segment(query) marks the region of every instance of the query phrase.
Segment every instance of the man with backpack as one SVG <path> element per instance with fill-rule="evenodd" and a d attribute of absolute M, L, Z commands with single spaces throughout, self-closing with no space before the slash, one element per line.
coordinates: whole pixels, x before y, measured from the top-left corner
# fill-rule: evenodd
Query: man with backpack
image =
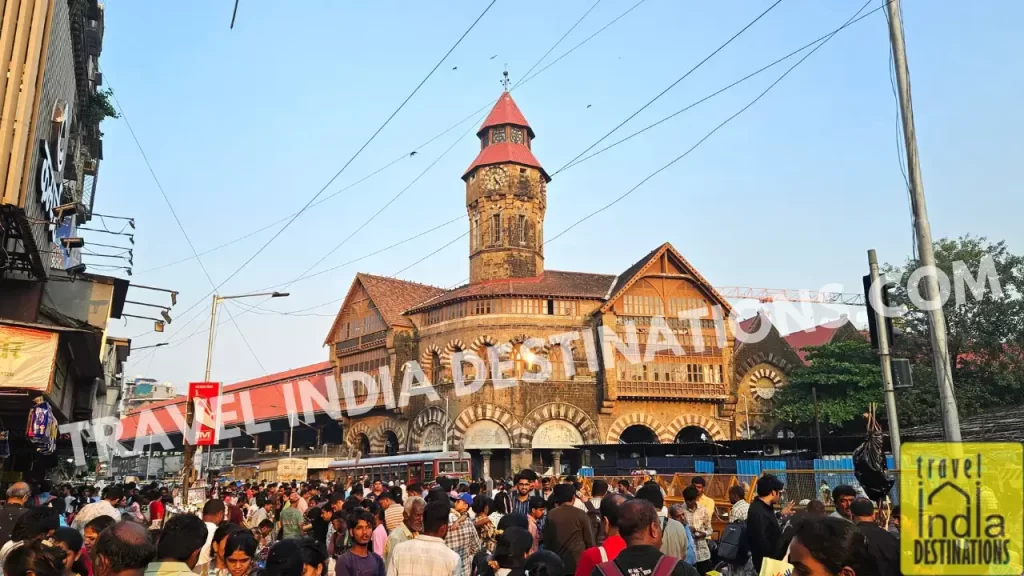
<path fill-rule="evenodd" d="M 626 544 L 626 548 L 620 552 L 616 558 L 599 564 L 595 567 L 590 576 L 620 576 L 636 574 L 648 574 L 652 576 L 698 576 L 696 569 L 678 558 L 664 554 L 659 550 L 662 546 L 662 522 L 653 504 L 639 497 L 623 503 L 618 508 L 618 526 L 619 534 Z"/>
<path fill-rule="evenodd" d="M 608 484 L 603 480 L 598 479 L 593 482 L 591 489 L 591 497 L 583 502 L 588 518 L 591 522 L 595 537 L 596 544 L 599 546 L 604 542 L 606 536 L 602 519 L 601 506 L 603 500 L 608 492 Z"/>
<path fill-rule="evenodd" d="M 729 563 L 729 574 L 744 574 L 749 565 L 749 571 L 753 570 L 749 564 L 749 551 L 746 533 L 746 522 L 749 504 L 745 501 L 745 488 L 741 485 L 734 485 L 729 489 L 728 496 L 732 505 L 729 517 L 729 523 L 723 529 L 718 542 L 718 559 Z"/>

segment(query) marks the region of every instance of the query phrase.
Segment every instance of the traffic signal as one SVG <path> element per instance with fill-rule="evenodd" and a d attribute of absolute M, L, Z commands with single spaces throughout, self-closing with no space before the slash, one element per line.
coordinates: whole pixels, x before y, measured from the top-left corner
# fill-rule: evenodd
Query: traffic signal
<path fill-rule="evenodd" d="M 865 300 L 868 311 L 868 324 L 870 336 L 871 347 L 876 350 L 879 348 L 878 339 L 878 328 L 876 322 L 875 310 L 872 305 L 870 296 L 871 278 L 870 275 L 863 276 L 863 284 Z M 892 282 L 886 282 L 881 284 L 880 289 L 880 304 L 885 308 L 891 308 L 890 297 L 890 289 L 896 285 Z M 883 316 L 890 351 L 894 344 L 894 337 L 893 320 L 891 317 Z"/>

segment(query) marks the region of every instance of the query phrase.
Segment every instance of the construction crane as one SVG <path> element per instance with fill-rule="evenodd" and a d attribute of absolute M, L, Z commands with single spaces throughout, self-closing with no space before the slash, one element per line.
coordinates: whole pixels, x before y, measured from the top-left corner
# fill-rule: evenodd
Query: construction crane
<path fill-rule="evenodd" d="M 750 287 L 732 286 L 723 286 L 714 288 L 727 299 L 757 300 L 763 303 L 771 303 L 776 301 L 803 302 L 826 304 L 836 304 L 854 306 L 865 306 L 864 294 L 854 293 L 830 292 L 811 290 L 783 289 Z"/>

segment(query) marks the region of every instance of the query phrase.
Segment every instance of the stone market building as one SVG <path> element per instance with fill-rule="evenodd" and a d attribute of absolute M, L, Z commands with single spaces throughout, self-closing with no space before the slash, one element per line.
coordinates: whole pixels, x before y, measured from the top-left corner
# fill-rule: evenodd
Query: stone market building
<path fill-rule="evenodd" d="M 683 442 L 728 440 L 742 436 L 750 414 L 741 410 L 767 381 L 776 387 L 801 360 L 777 333 L 764 345 L 738 347 L 728 326 L 718 334 L 711 309 L 715 305 L 727 316 L 731 306 L 676 248 L 665 242 L 618 275 L 549 270 L 543 253 L 547 185 L 552 180 L 533 153 L 534 132 L 508 92 L 504 92 L 478 131 L 480 151 L 463 175 L 469 224 L 469 283 L 450 290 L 369 274 L 357 273 L 325 341 L 339 383 L 345 373 L 358 371 L 377 376 L 386 365 L 396 399 L 409 361 L 416 361 L 441 397 L 438 402 L 417 394 L 405 408 L 387 409 L 382 400 L 369 413 L 344 419 L 344 443 L 364 455 L 462 448 L 472 455 L 474 476 L 505 477 L 524 467 L 576 469 L 580 463 L 578 445 L 623 442 Z M 600 327 L 627 342 L 634 328 L 641 355 L 658 332 L 657 317 L 663 317 L 684 352 L 661 351 L 639 363 L 627 362 L 620 347 L 601 344 Z M 458 397 L 453 391 L 453 360 L 474 353 L 484 365 L 460 364 L 467 383 L 476 377 L 476 367 L 486 367 L 486 383 L 475 393 Z M 677 314 L 694 309 L 707 310 L 696 331 Z M 493 359 L 505 362 L 500 375 L 516 382 L 512 387 L 495 381 Z M 568 332 L 576 335 L 572 342 L 554 345 L 549 338 Z M 550 362 L 550 376 L 542 382 L 530 380 L 544 370 L 543 360 Z"/>

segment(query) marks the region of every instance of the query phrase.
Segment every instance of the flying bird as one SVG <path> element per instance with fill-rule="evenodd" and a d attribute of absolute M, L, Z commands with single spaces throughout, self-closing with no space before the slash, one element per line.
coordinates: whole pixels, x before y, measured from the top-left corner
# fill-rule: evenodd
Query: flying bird
<path fill-rule="evenodd" d="M 456 70 L 457 70 L 457 66 L 454 66 L 452 69 L 453 71 Z"/>
<path fill-rule="evenodd" d="M 411 157 L 415 156 L 418 152 L 417 151 L 413 151 L 408 155 Z"/>
<path fill-rule="evenodd" d="M 497 56 L 497 54 L 496 54 L 492 56 L 491 55 L 490 60 L 491 60 L 495 59 Z"/>
<path fill-rule="evenodd" d="M 588 104 L 586 108 L 589 108 L 587 109 L 591 108 L 592 105 L 590 104 Z"/>

